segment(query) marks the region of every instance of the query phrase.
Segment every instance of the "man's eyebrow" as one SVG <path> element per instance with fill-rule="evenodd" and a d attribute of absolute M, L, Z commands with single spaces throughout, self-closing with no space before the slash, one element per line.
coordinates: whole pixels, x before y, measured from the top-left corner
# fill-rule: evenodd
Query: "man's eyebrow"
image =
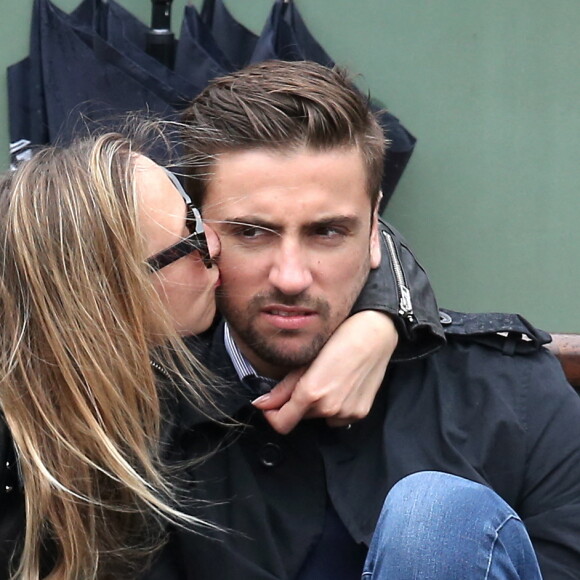
<path fill-rule="evenodd" d="M 245 216 L 226 217 L 219 220 L 210 220 L 207 222 L 222 225 L 226 228 L 235 228 L 240 226 L 244 226 L 262 228 L 277 233 L 281 233 L 284 228 L 282 225 L 254 215 L 243 215 Z M 308 231 L 318 228 L 331 227 L 346 227 L 350 229 L 356 229 L 360 224 L 360 218 L 355 215 L 347 215 L 341 214 L 339 215 L 332 215 L 315 220 L 302 224 L 302 229 Z"/>
<path fill-rule="evenodd" d="M 352 228 L 359 226 L 360 221 L 359 217 L 354 215 L 334 215 L 336 216 L 331 216 L 317 220 L 316 220 L 304 225 L 308 228 L 317 227 L 340 226 Z"/>
<path fill-rule="evenodd" d="M 280 225 L 259 217 L 251 215 L 246 215 L 244 216 L 227 217 L 217 220 L 209 220 L 208 223 L 214 223 L 218 225 L 223 225 L 227 228 L 235 228 L 241 226 L 255 227 L 270 230 L 277 233 L 283 229 Z"/>

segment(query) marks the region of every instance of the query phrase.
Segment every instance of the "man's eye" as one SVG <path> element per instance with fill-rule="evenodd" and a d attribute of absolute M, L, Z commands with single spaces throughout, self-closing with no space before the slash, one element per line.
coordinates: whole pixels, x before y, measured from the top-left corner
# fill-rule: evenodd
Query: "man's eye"
<path fill-rule="evenodd" d="M 264 230 L 256 227 L 244 227 L 237 230 L 236 234 L 240 237 L 249 239 L 258 237 L 264 234 Z"/>
<path fill-rule="evenodd" d="M 244 225 L 236 228 L 233 231 L 234 236 L 240 239 L 249 241 L 252 240 L 262 239 L 269 235 L 273 233 L 271 230 L 257 226 Z"/>
<path fill-rule="evenodd" d="M 343 229 L 331 226 L 322 226 L 315 229 L 315 235 L 325 238 L 335 238 L 342 237 L 346 235 L 346 233 Z"/>

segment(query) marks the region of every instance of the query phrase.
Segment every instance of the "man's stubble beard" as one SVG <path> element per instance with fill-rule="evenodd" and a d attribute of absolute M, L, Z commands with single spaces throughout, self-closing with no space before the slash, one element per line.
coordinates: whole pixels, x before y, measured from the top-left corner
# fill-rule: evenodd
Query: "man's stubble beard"
<path fill-rule="evenodd" d="M 334 330 L 329 324 L 330 308 L 326 301 L 319 299 L 315 300 L 300 296 L 287 296 L 275 291 L 265 294 L 261 294 L 253 297 L 242 311 L 230 305 L 223 288 L 220 288 L 216 298 L 218 306 L 236 337 L 243 342 L 242 349 L 243 345 L 252 350 L 257 357 L 271 365 L 290 370 L 308 364 L 314 360 Z M 264 336 L 256 327 L 254 323 L 256 317 L 263 305 L 272 303 L 283 304 L 289 306 L 300 306 L 315 309 L 323 324 L 321 330 L 311 338 L 309 342 L 296 349 L 289 350 L 287 346 L 277 344 L 273 336 Z M 286 330 L 280 329 L 275 336 L 291 339 L 300 335 L 301 330 Z"/>
<path fill-rule="evenodd" d="M 316 357 L 333 332 L 321 332 L 317 334 L 306 344 L 297 349 L 290 350 L 283 345 L 279 345 L 270 338 L 262 336 L 252 325 L 248 325 L 241 332 L 236 329 L 234 329 L 248 347 L 252 349 L 253 353 L 263 361 L 280 369 L 287 371 L 310 364 Z M 287 336 L 289 338 L 298 331 L 281 330 L 278 334 Z"/>
<path fill-rule="evenodd" d="M 246 345 L 259 359 L 286 371 L 310 364 L 318 355 L 323 347 L 337 328 L 348 316 L 368 276 L 369 268 L 368 263 L 361 268 L 360 283 L 343 303 L 339 309 L 343 311 L 335 318 L 330 305 L 325 299 L 309 297 L 307 293 L 294 296 L 288 296 L 276 290 L 254 296 L 242 312 L 228 303 L 227 291 L 223 286 L 219 288 L 216 298 L 219 309 L 226 319 L 234 335 Z M 311 338 L 309 342 L 296 349 L 289 350 L 287 345 L 278 345 L 271 336 L 264 336 L 252 323 L 263 306 L 272 303 L 315 309 L 323 324 L 320 331 Z M 280 330 L 275 334 L 289 339 L 300 334 L 301 330 Z M 237 344 L 243 349 L 243 345 Z"/>

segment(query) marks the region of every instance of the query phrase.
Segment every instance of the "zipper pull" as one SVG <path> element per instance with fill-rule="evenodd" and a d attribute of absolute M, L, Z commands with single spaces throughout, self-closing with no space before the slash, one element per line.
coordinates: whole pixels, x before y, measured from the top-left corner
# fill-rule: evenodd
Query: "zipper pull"
<path fill-rule="evenodd" d="M 401 295 L 399 305 L 399 312 L 402 316 L 406 316 L 411 321 L 413 314 L 413 310 L 410 291 L 407 286 L 401 285 L 400 290 Z"/>
<path fill-rule="evenodd" d="M 399 294 L 399 314 L 405 317 L 412 323 L 414 316 L 410 290 L 406 284 L 402 266 L 392 237 L 389 233 L 382 231 L 383 236 L 386 242 Z"/>

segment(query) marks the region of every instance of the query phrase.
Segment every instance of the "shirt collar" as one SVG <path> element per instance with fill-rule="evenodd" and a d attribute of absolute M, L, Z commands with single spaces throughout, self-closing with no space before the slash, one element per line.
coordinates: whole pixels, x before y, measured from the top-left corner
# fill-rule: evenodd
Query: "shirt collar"
<path fill-rule="evenodd" d="M 232 336 L 227 321 L 224 325 L 224 342 L 226 350 L 229 355 L 238 377 L 243 381 L 248 376 L 258 376 L 258 375 L 253 366 L 241 352 L 239 349 Z"/>
<path fill-rule="evenodd" d="M 276 385 L 278 381 L 270 378 L 259 375 L 253 366 L 244 355 L 243 355 L 232 336 L 227 321 L 224 325 L 224 342 L 226 350 L 231 360 L 235 370 L 240 380 L 245 383 L 248 377 L 257 378 L 266 383 L 270 386 L 270 388 Z"/>

